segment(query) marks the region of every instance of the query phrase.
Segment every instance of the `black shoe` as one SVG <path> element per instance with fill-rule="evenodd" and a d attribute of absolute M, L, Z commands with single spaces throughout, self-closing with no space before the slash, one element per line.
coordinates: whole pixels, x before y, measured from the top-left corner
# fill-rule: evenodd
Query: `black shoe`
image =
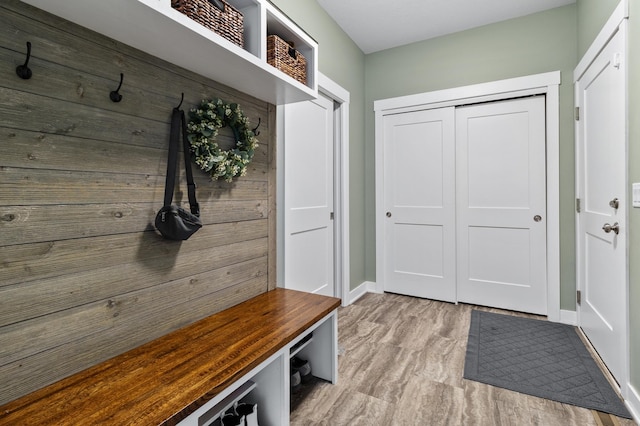
<path fill-rule="evenodd" d="M 300 358 L 294 356 L 290 363 L 292 371 L 297 371 L 300 373 L 301 379 L 303 383 L 307 383 L 312 379 L 311 370 L 311 366 L 309 362 Z"/>
<path fill-rule="evenodd" d="M 245 424 L 245 420 L 244 416 L 240 416 L 232 412 L 228 412 L 223 415 L 221 419 L 222 426 L 244 426 Z"/>
<path fill-rule="evenodd" d="M 300 371 L 293 371 L 293 369 L 291 373 L 290 384 L 290 389 L 292 393 L 294 393 L 300 390 L 301 386 L 301 376 L 299 372 Z"/>

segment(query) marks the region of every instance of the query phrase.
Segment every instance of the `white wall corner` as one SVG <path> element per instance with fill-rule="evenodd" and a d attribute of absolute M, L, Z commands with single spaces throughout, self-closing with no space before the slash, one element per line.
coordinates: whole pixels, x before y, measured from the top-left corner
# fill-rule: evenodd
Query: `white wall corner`
<path fill-rule="evenodd" d="M 560 310 L 560 315 L 559 322 L 563 324 L 571 325 L 572 326 L 576 326 L 578 325 L 577 318 L 577 312 L 575 311 L 564 310 Z"/>

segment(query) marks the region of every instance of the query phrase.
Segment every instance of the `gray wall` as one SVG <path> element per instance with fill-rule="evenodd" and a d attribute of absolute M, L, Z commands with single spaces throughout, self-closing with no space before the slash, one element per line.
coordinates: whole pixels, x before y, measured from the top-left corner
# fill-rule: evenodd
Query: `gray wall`
<path fill-rule="evenodd" d="M 350 264 L 350 288 L 355 288 L 366 279 L 365 273 L 366 253 L 365 242 L 367 238 L 364 222 L 366 204 L 365 199 L 365 188 L 368 184 L 364 179 L 365 162 L 364 109 L 365 103 L 364 74 L 364 54 L 354 43 L 314 0 L 273 0 L 274 4 L 278 7 L 316 40 L 319 44 L 319 68 L 321 72 L 350 92 L 350 146 L 349 150 L 350 162 Z"/>
<path fill-rule="evenodd" d="M 577 0 L 578 33 L 578 49 L 579 59 L 582 57 L 616 7 L 620 0 Z"/>
<path fill-rule="evenodd" d="M 373 101 L 381 99 L 557 70 L 562 71 L 562 83 L 560 89 L 560 153 L 561 281 L 561 309 L 575 310 L 575 266 L 574 197 L 573 104 L 572 72 L 577 62 L 576 42 L 576 5 L 571 5 L 547 11 L 372 54 L 366 56 L 366 168 L 367 195 L 365 212 L 367 261 L 366 275 L 368 280 L 375 281 L 374 164 L 374 124 Z"/>

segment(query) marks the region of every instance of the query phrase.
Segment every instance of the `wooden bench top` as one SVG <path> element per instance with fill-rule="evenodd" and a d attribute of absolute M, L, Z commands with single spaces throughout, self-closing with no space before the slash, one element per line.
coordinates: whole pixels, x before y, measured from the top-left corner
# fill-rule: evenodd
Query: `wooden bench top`
<path fill-rule="evenodd" d="M 9 403 L 0 408 L 0 425 L 174 425 L 268 358 L 339 306 L 339 299 L 282 289 L 275 289 L 199 321 Z"/>

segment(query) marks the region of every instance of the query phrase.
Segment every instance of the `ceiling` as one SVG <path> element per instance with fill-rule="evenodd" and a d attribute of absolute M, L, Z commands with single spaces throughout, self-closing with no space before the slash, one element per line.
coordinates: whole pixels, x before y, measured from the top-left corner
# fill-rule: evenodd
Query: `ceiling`
<path fill-rule="evenodd" d="M 534 13 L 574 3 L 577 0 L 386 0 L 317 0 L 321 6 L 355 42 L 366 54 L 480 26 Z"/>

